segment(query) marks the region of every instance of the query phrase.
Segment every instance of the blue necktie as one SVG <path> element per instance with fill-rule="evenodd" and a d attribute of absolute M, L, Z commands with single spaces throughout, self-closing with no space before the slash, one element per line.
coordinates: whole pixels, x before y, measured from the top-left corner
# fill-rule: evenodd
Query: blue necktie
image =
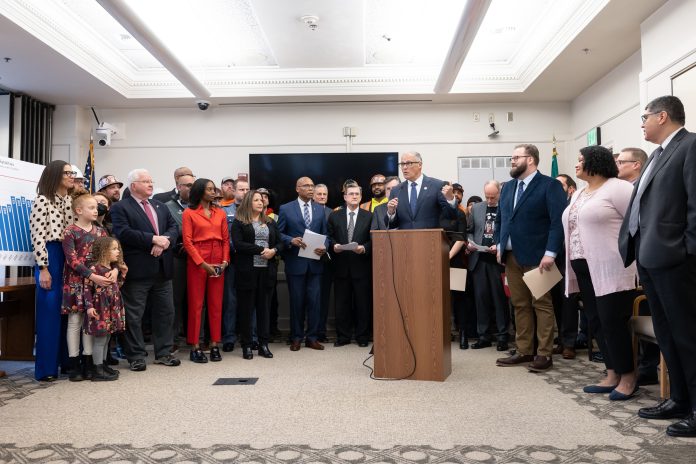
<path fill-rule="evenodd" d="M 417 198 L 417 193 L 416 186 L 417 188 L 417 183 L 413 182 L 411 185 L 411 192 L 409 202 L 412 215 L 413 216 L 415 217 L 416 212 Z"/>
<path fill-rule="evenodd" d="M 524 191 L 524 183 L 523 181 L 519 181 L 518 184 L 518 188 L 516 200 L 515 204 L 515 208 L 519 203 L 520 201 Z"/>
<path fill-rule="evenodd" d="M 311 223 L 311 220 L 309 212 L 308 203 L 305 203 L 304 206 L 303 217 L 306 227 L 309 228 Z"/>

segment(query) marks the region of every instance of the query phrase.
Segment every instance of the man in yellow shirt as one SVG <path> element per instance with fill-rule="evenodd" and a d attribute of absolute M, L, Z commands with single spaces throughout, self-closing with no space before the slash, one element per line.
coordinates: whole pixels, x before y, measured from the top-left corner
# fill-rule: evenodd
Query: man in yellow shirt
<path fill-rule="evenodd" d="M 387 203 L 388 199 L 385 193 L 385 176 L 381 174 L 375 174 L 370 181 L 370 185 L 372 193 L 372 199 L 360 205 L 360 209 L 366 210 L 372 213 L 377 206 Z"/>

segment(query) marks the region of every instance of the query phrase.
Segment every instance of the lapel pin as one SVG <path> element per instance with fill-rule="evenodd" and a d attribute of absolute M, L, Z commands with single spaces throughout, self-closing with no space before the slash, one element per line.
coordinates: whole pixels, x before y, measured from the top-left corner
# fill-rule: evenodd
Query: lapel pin
<path fill-rule="evenodd" d="M 429 188 L 426 186 L 422 188 L 425 190 L 426 190 Z"/>

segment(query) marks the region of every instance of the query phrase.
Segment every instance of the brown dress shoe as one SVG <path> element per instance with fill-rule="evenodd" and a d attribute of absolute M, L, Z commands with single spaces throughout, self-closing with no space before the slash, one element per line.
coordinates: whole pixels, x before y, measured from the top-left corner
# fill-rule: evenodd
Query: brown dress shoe
<path fill-rule="evenodd" d="M 543 356 L 535 356 L 533 362 L 528 365 L 528 370 L 532 372 L 544 372 L 548 370 L 553 367 L 553 363 L 551 355 L 550 357 Z"/>
<path fill-rule="evenodd" d="M 319 350 L 324 350 L 325 347 L 318 342 L 319 341 L 313 340 L 315 341 L 306 341 L 305 346 L 312 349 Z"/>
<path fill-rule="evenodd" d="M 576 352 L 574 348 L 564 347 L 563 350 L 562 355 L 563 359 L 575 359 L 576 357 Z"/>
<path fill-rule="evenodd" d="M 553 354 L 562 354 L 564 350 L 564 349 L 563 345 L 559 344 L 560 345 L 555 346 L 552 351 Z"/>
<path fill-rule="evenodd" d="M 505 358 L 500 358 L 496 360 L 496 365 L 502 367 L 515 366 L 534 361 L 534 356 L 530 355 L 522 355 L 516 352 L 515 354 Z"/>
<path fill-rule="evenodd" d="M 299 351 L 301 347 L 301 344 L 299 340 L 294 340 L 291 342 L 290 349 L 292 351 Z"/>

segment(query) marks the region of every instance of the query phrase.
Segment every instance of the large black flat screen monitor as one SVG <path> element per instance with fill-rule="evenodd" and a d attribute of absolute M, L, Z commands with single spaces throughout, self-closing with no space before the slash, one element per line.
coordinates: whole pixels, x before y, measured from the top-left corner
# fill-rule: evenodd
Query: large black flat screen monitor
<path fill-rule="evenodd" d="M 376 172 L 388 176 L 398 175 L 398 152 L 387 153 L 291 153 L 249 154 L 250 183 L 252 188 L 268 187 L 272 194 L 271 205 L 277 212 L 280 205 L 297 198 L 295 187 L 297 179 L 304 176 L 310 177 L 315 184 L 327 184 L 329 192 L 328 206 L 333 208 L 343 203 L 342 186 L 345 180 L 350 179 L 356 180 L 363 189 L 363 202 L 372 197 L 369 185 L 370 179 Z"/>

